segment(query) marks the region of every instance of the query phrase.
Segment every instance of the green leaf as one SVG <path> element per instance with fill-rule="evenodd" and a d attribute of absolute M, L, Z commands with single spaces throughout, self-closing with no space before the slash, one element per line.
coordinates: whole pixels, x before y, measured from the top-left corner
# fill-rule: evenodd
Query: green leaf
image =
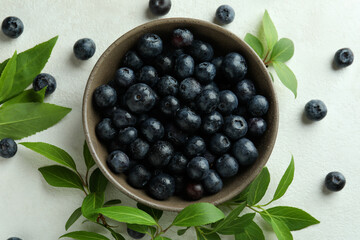
<path fill-rule="evenodd" d="M 51 54 L 53 48 L 58 38 L 57 36 L 47 41 L 36 46 L 28 50 L 17 55 L 17 59 L 16 72 L 13 84 L 8 96 L 5 100 L 9 99 L 19 94 L 25 89 L 32 83 L 34 78 L 39 74 L 44 67 L 48 60 Z M 2 69 L 2 65 L 6 64 L 7 60 L 0 65 L 0 69 Z M 1 103 L 5 101 L 0 101 Z"/>
<path fill-rule="evenodd" d="M 48 158 L 49 159 L 54 161 L 58 163 L 71 168 L 76 171 L 76 165 L 73 159 L 67 152 L 60 148 L 50 144 L 42 142 L 22 142 L 20 144 Z"/>
<path fill-rule="evenodd" d="M 190 227 L 186 227 L 188 228 L 178 230 L 177 232 L 178 236 L 181 236 L 185 234 L 186 232 Z"/>
<path fill-rule="evenodd" d="M 74 239 L 79 240 L 109 240 L 108 238 L 104 236 L 97 233 L 92 232 L 80 231 L 74 231 L 76 232 L 71 232 L 63 235 L 59 238 L 63 238 L 65 237 Z"/>
<path fill-rule="evenodd" d="M 230 222 L 221 229 L 220 228 L 217 232 L 220 234 L 225 235 L 231 235 L 236 234 L 242 231 L 247 225 L 251 223 L 254 218 L 256 214 L 254 213 L 249 213 L 237 218 L 231 222 Z"/>
<path fill-rule="evenodd" d="M 255 180 L 251 183 L 249 191 L 247 198 L 247 203 L 252 206 L 256 204 L 262 199 L 266 192 L 269 184 L 270 182 L 270 174 L 267 168 L 265 167 L 264 167 L 260 174 L 257 176 Z"/>
<path fill-rule="evenodd" d="M 2 104 L 0 110 L 8 106 L 9 105 L 18 103 L 37 102 L 42 103 L 44 100 L 46 88 L 47 87 L 43 88 L 39 91 L 35 91 L 32 89 L 26 90 L 22 92 L 22 93 L 11 99 Z"/>
<path fill-rule="evenodd" d="M 142 210 L 149 214 L 151 216 L 157 221 L 160 221 L 158 220 L 162 217 L 163 211 L 161 210 L 155 209 L 144 205 L 140 203 L 137 203 L 137 207 Z"/>
<path fill-rule="evenodd" d="M 85 162 L 87 169 L 88 170 L 92 169 L 90 168 L 95 165 L 95 162 L 91 154 L 90 153 L 86 140 L 84 143 L 83 150 L 83 154 Z"/>
<path fill-rule="evenodd" d="M 153 240 L 172 240 L 170 238 L 166 237 L 160 235 L 160 236 L 155 237 L 155 239 Z"/>
<path fill-rule="evenodd" d="M 269 73 L 272 81 L 274 82 L 274 78 L 272 73 L 270 71 Z"/>
<path fill-rule="evenodd" d="M 268 222 L 270 223 L 271 222 L 271 218 L 275 218 L 285 223 L 286 225 L 289 229 L 291 231 L 299 230 L 307 227 L 312 225 L 320 223 L 320 222 L 309 214 L 302 210 L 297 208 L 285 206 L 278 206 L 266 210 L 269 215 L 270 213 L 271 217 L 265 213 L 267 212 L 261 212 L 261 216 Z"/>
<path fill-rule="evenodd" d="M 262 230 L 256 223 L 252 221 L 251 223 L 244 228 L 242 232 L 235 235 L 235 240 L 265 240 L 265 237 Z"/>
<path fill-rule="evenodd" d="M 194 228 L 196 229 L 197 239 L 200 240 L 221 240 L 220 236 L 216 233 L 211 231 L 211 230 L 204 228 Z"/>
<path fill-rule="evenodd" d="M 282 177 L 277 188 L 272 201 L 274 201 L 282 197 L 285 193 L 292 182 L 293 180 L 295 168 L 294 163 L 294 158 L 292 157 L 290 164 Z"/>
<path fill-rule="evenodd" d="M 246 43 L 248 43 L 251 47 L 258 55 L 261 58 L 263 58 L 264 51 L 264 47 L 260 40 L 255 36 L 249 33 L 247 33 L 244 39 Z"/>
<path fill-rule="evenodd" d="M 91 193 L 92 192 L 105 192 L 108 182 L 107 178 L 103 175 L 99 168 L 98 168 L 94 170 L 90 177 L 89 185 Z"/>
<path fill-rule="evenodd" d="M 104 203 L 104 207 L 115 205 L 121 204 L 122 201 L 119 199 L 113 199 L 115 200 L 110 200 Z"/>
<path fill-rule="evenodd" d="M 76 209 L 69 218 L 65 225 L 65 229 L 66 231 L 79 219 L 82 214 L 81 207 L 80 207 Z"/>
<path fill-rule="evenodd" d="M 197 226 L 205 225 L 216 222 L 224 218 L 224 213 L 219 209 L 212 204 L 208 203 L 196 203 L 191 205 L 190 205 L 182 210 L 176 217 L 173 222 L 174 227 L 175 226 L 180 226 L 184 227 Z"/>
<path fill-rule="evenodd" d="M 96 210 L 97 213 L 100 213 L 107 217 L 112 219 L 116 221 L 123 222 L 131 224 L 147 225 L 148 226 L 157 225 L 156 221 L 148 214 L 145 212 L 139 209 L 131 207 L 123 206 L 113 206 L 111 207 L 101 208 Z"/>
<path fill-rule="evenodd" d="M 293 238 L 293 237 L 289 229 L 284 222 L 275 218 L 271 218 L 271 219 L 270 223 L 278 239 L 279 240 L 292 240 Z"/>
<path fill-rule="evenodd" d="M 127 224 L 127 227 L 135 231 L 142 233 L 147 233 L 148 231 L 148 226 L 135 224 Z"/>
<path fill-rule="evenodd" d="M 266 10 L 263 17 L 263 28 L 268 50 L 271 50 L 274 46 L 278 40 L 278 34 L 274 24 L 271 19 L 269 15 L 267 10 Z"/>
<path fill-rule="evenodd" d="M 271 59 L 273 61 L 285 62 L 291 59 L 294 53 L 294 46 L 293 41 L 287 38 L 282 38 L 276 43 L 272 51 L 270 60 Z"/>
<path fill-rule="evenodd" d="M 249 191 L 251 184 L 249 185 L 239 194 L 231 200 L 230 201 L 230 202 L 234 202 L 238 203 L 245 202 L 247 199 L 247 197 L 249 193 Z"/>
<path fill-rule="evenodd" d="M 74 172 L 68 168 L 56 165 L 51 165 L 53 166 L 48 166 L 40 168 L 39 169 L 39 170 L 44 178 L 48 184 L 55 187 L 76 188 L 82 190 L 83 190 L 83 187 L 82 182 L 78 175 Z"/>
<path fill-rule="evenodd" d="M 296 99 L 297 95 L 297 80 L 294 74 L 289 67 L 285 64 L 281 62 L 273 61 L 273 66 L 278 76 L 281 81 L 288 89 L 292 91 Z"/>
<path fill-rule="evenodd" d="M 19 103 L 10 105 L 5 108 L 0 110 L 0 139 L 7 137 L 16 140 L 18 140 L 44 130 L 54 125 L 58 122 L 69 113 L 71 109 L 51 104 L 43 103 Z"/>
<path fill-rule="evenodd" d="M 81 209 L 83 216 L 92 221 L 95 222 L 98 216 L 98 214 L 94 213 L 94 210 L 102 207 L 104 202 L 104 192 L 95 192 L 97 193 L 92 193 L 87 196 L 86 197 L 83 202 L 82 205 Z"/>
<path fill-rule="evenodd" d="M 233 210 L 222 220 L 216 223 L 213 228 L 213 232 L 216 232 L 224 228 L 227 228 L 228 224 L 229 224 L 234 221 L 243 210 L 245 208 L 246 204 L 245 202 L 241 204 Z"/>
<path fill-rule="evenodd" d="M 14 79 L 16 72 L 17 55 L 16 50 L 13 55 L 9 61 L 7 63 L 0 77 L 0 102 L 1 102 L 6 99 L 9 95 L 14 82 Z"/>
<path fill-rule="evenodd" d="M 113 236 L 115 240 L 125 240 L 125 239 L 120 233 L 116 232 L 112 229 L 109 227 L 105 228 L 110 231 L 111 235 Z"/>

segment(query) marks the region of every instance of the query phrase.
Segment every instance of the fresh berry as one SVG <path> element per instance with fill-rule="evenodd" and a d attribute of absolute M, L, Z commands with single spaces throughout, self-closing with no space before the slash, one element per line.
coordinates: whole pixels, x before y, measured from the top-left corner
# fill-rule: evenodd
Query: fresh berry
<path fill-rule="evenodd" d="M 254 85 L 252 81 L 247 79 L 244 79 L 237 84 L 236 87 L 235 93 L 238 98 L 239 101 L 243 103 L 246 103 L 250 101 L 256 94 L 256 90 Z"/>
<path fill-rule="evenodd" d="M 190 101 L 194 100 L 201 91 L 201 86 L 199 82 L 198 82 L 193 78 L 187 78 L 182 81 L 181 82 L 179 86 L 179 94 L 181 99 L 185 101 Z"/>
<path fill-rule="evenodd" d="M 114 79 L 117 85 L 121 88 L 127 88 L 135 83 L 135 76 L 134 72 L 130 68 L 124 67 L 122 67 L 116 71 Z"/>
<path fill-rule="evenodd" d="M 162 99 L 160 102 L 160 109 L 163 114 L 168 115 L 170 116 L 175 114 L 180 107 L 180 102 L 176 97 L 172 96 L 167 96 L 163 98 Z"/>
<path fill-rule="evenodd" d="M 214 111 L 218 106 L 219 102 L 219 93 L 213 90 L 205 90 L 201 92 L 197 98 L 196 103 L 197 101 L 197 107 L 201 112 L 206 113 L 210 113 Z"/>
<path fill-rule="evenodd" d="M 305 113 L 307 117 L 309 120 L 318 121 L 322 120 L 327 114 L 327 108 L 323 101 L 319 100 L 310 100 L 305 106 Z"/>
<path fill-rule="evenodd" d="M 176 152 L 171 159 L 167 166 L 167 169 L 173 174 L 182 174 L 186 172 L 186 168 L 188 163 L 188 159 L 181 153 L 180 152 Z"/>
<path fill-rule="evenodd" d="M 136 140 L 138 135 L 137 130 L 136 128 L 132 127 L 126 127 L 128 128 L 121 129 L 118 134 L 118 139 L 117 139 L 120 144 L 124 144 L 127 145 L 131 143 Z"/>
<path fill-rule="evenodd" d="M 100 86 L 96 88 L 93 94 L 93 97 L 95 105 L 100 108 L 105 108 L 114 106 L 117 100 L 117 95 L 116 90 L 108 85 L 100 85 Z"/>
<path fill-rule="evenodd" d="M 229 137 L 232 140 L 236 140 L 241 138 L 241 137 L 245 136 L 248 130 L 248 126 L 246 121 L 243 117 L 235 115 L 230 115 L 225 118 L 224 127 L 223 127 L 225 135 Z"/>
<path fill-rule="evenodd" d="M 246 61 L 244 57 L 238 53 L 233 52 L 228 54 L 224 57 L 221 68 L 222 72 L 225 78 L 231 82 L 236 82 L 243 79 L 244 78 L 246 74 L 248 69 Z"/>
<path fill-rule="evenodd" d="M 148 161 L 153 167 L 160 168 L 166 166 L 170 161 L 174 153 L 174 149 L 172 145 L 169 142 L 165 141 L 158 141 L 151 147 L 149 152 L 148 155 Z"/>
<path fill-rule="evenodd" d="M 346 183 L 346 180 L 343 174 L 339 172 L 334 172 L 336 171 L 328 173 L 325 179 L 325 185 L 328 190 L 333 191 L 339 191 L 343 189 Z"/>
<path fill-rule="evenodd" d="M 214 79 L 216 75 L 216 68 L 212 63 L 208 62 L 202 62 L 195 67 L 195 76 L 198 81 L 202 84 L 206 84 L 214 80 Z"/>
<path fill-rule="evenodd" d="M 186 143 L 188 139 L 188 134 L 180 129 L 172 123 L 170 123 L 165 126 L 165 139 L 171 143 L 176 146 L 180 146 Z"/>
<path fill-rule="evenodd" d="M 45 94 L 47 96 L 51 94 L 55 91 L 57 85 L 56 82 L 55 78 L 51 75 L 46 73 L 42 73 L 38 75 L 37 75 L 33 81 L 33 88 L 35 91 L 39 91 L 45 87 L 46 87 Z M 116 100 L 116 96 L 115 94 L 115 98 Z"/>
<path fill-rule="evenodd" d="M 195 137 L 191 137 L 186 144 L 184 150 L 184 152 L 187 156 L 192 157 L 199 155 L 205 152 L 206 148 L 206 145 L 204 139 L 198 136 L 193 136 Z"/>
<path fill-rule="evenodd" d="M 213 153 L 219 155 L 225 153 L 229 150 L 231 145 L 231 141 L 224 135 L 219 133 L 216 133 L 211 137 L 209 145 L 209 150 Z"/>
<path fill-rule="evenodd" d="M 269 103 L 265 97 L 260 95 L 256 95 L 249 101 L 248 106 L 248 110 L 251 115 L 255 117 L 260 117 L 266 114 L 269 108 Z"/>
<path fill-rule="evenodd" d="M 172 196 L 174 194 L 175 190 L 175 183 L 174 178 L 167 174 L 162 173 L 158 175 L 151 179 L 147 188 L 149 195 L 158 200 L 165 200 Z"/>
<path fill-rule="evenodd" d="M 189 108 L 185 107 L 186 108 L 182 108 L 176 113 L 175 120 L 178 125 L 182 130 L 190 132 L 193 131 L 195 131 L 200 128 L 201 122 L 201 117 Z"/>
<path fill-rule="evenodd" d="M 99 139 L 104 142 L 106 142 L 111 140 L 115 138 L 116 134 L 116 130 L 113 125 L 112 122 L 112 120 L 108 118 L 103 118 L 96 126 L 96 134 Z"/>
<path fill-rule="evenodd" d="M 157 56 L 154 63 L 157 69 L 163 74 L 170 74 L 173 70 L 174 64 L 174 60 L 172 55 L 170 54 L 166 54 L 164 53 Z"/>
<path fill-rule="evenodd" d="M 235 16 L 235 12 L 233 8 L 231 6 L 227 5 L 221 5 L 221 6 L 217 8 L 215 16 L 219 23 L 224 24 L 228 24 L 232 22 L 234 20 Z"/>
<path fill-rule="evenodd" d="M 11 38 L 17 38 L 23 33 L 24 27 L 23 22 L 18 18 L 13 16 L 9 16 L 11 17 L 8 17 L 3 20 L 1 29 L 5 35 Z"/>
<path fill-rule="evenodd" d="M 221 66 L 223 61 L 223 57 L 217 57 L 215 58 L 210 62 L 215 66 L 216 70 L 216 71 L 220 71 L 221 70 Z"/>
<path fill-rule="evenodd" d="M 75 57 L 81 60 L 87 60 L 91 58 L 94 54 L 96 50 L 96 46 L 94 41 L 92 39 L 86 38 L 81 39 L 77 40 L 73 47 L 73 50 Z"/>
<path fill-rule="evenodd" d="M 197 181 L 204 179 L 208 174 L 209 172 L 209 164 L 207 160 L 203 157 L 196 157 L 189 161 L 189 162 L 187 166 L 187 174 L 190 179 Z"/>
<path fill-rule="evenodd" d="M 128 235 L 134 239 L 140 239 L 144 237 L 145 235 L 145 233 L 141 233 L 131 229 L 128 227 L 127 226 L 127 231 Z"/>
<path fill-rule="evenodd" d="M 137 51 L 142 57 L 146 58 L 155 57 L 161 53 L 163 49 L 163 43 L 161 39 L 158 35 L 152 33 L 148 33 L 143 35 L 140 39 L 137 44 Z"/>
<path fill-rule="evenodd" d="M 151 12 L 155 15 L 165 15 L 170 11 L 171 7 L 171 0 L 150 0 L 149 3 L 149 8 Z"/>
<path fill-rule="evenodd" d="M 154 91 L 147 85 L 142 83 L 138 83 L 133 85 L 126 91 L 125 95 L 125 99 L 127 107 L 133 112 L 136 113 L 141 113 L 150 111 L 152 109 L 156 102 L 156 95 Z"/>
<path fill-rule="evenodd" d="M 180 29 L 176 29 L 173 31 L 172 40 L 172 45 L 178 48 L 187 47 L 191 45 L 193 41 L 194 38 L 192 33 L 187 29 L 182 29 L 178 28 Z"/>
<path fill-rule="evenodd" d="M 237 108 L 238 104 L 238 100 L 236 96 L 232 91 L 228 90 L 224 90 L 219 93 L 219 102 L 218 109 L 221 113 L 226 115 L 231 113 L 232 112 Z"/>
<path fill-rule="evenodd" d="M 341 68 L 347 67 L 351 65 L 352 64 L 354 59 L 354 55 L 350 48 L 343 48 L 339 50 L 335 53 L 334 60 L 334 62 L 336 66 L 336 67 Z"/>
<path fill-rule="evenodd" d="M 150 86 L 151 87 L 155 86 L 159 79 L 158 74 L 155 68 L 151 66 L 143 66 L 140 70 L 137 77 L 137 82 L 142 83 L 144 83 Z"/>
<path fill-rule="evenodd" d="M 137 139 L 131 143 L 129 148 L 130 154 L 133 159 L 138 160 L 144 159 L 149 150 L 150 146 L 147 142 L 139 138 Z"/>
<path fill-rule="evenodd" d="M 4 158 L 10 158 L 14 156 L 16 154 L 17 150 L 17 145 L 13 139 L 9 138 L 5 138 L 0 141 L 0 156 Z"/>
<path fill-rule="evenodd" d="M 115 151 L 111 153 L 109 153 L 111 154 L 107 157 L 106 162 L 111 171 L 116 174 L 122 173 L 128 169 L 129 167 L 129 159 L 127 155 L 124 152 L 120 151 Z"/>
<path fill-rule="evenodd" d="M 204 189 L 202 185 L 203 184 L 197 183 L 188 183 L 186 187 L 186 194 L 187 198 L 193 201 L 194 201 L 198 200 L 202 198 L 204 194 Z"/>
<path fill-rule="evenodd" d="M 256 148 L 252 142 L 249 139 L 245 138 L 241 138 L 233 144 L 232 151 L 233 156 L 236 158 L 240 166 L 248 166 L 254 163 L 258 157 L 258 152 Z"/>
<path fill-rule="evenodd" d="M 156 86 L 157 91 L 160 95 L 165 96 L 170 95 L 174 96 L 177 94 L 179 85 L 177 80 L 171 76 L 167 75 L 166 75 L 162 77 L 161 77 Z"/>
<path fill-rule="evenodd" d="M 252 137 L 257 137 L 262 136 L 265 132 L 267 128 L 267 124 L 265 120 L 262 118 L 250 118 L 248 121 L 248 129 L 249 135 L 254 136 Z"/>
<path fill-rule="evenodd" d="M 143 165 L 139 164 L 131 168 L 129 172 L 127 177 L 127 181 L 132 187 L 140 189 L 145 187 L 146 183 L 147 184 L 151 177 L 151 172 Z"/>
<path fill-rule="evenodd" d="M 118 109 L 114 111 L 112 121 L 115 127 L 120 129 L 126 127 L 135 125 L 137 120 L 135 116 L 128 112 L 122 109 Z"/>
<path fill-rule="evenodd" d="M 164 128 L 161 122 L 154 118 L 150 118 L 143 122 L 143 123 L 141 126 L 141 132 L 147 141 L 151 142 L 155 142 L 158 140 L 162 139 L 164 136 Z"/>
<path fill-rule="evenodd" d="M 211 113 L 207 115 L 206 114 L 204 118 L 203 116 L 202 126 L 203 127 L 201 127 L 204 133 L 209 134 L 213 134 L 215 133 L 223 126 L 224 120 L 222 116 L 219 112 L 215 111 Z"/>
<path fill-rule="evenodd" d="M 238 173 L 239 167 L 239 165 L 235 158 L 228 154 L 224 154 L 224 155 L 217 159 L 215 164 L 216 170 L 221 177 L 224 178 L 228 178 L 234 176 Z"/>
<path fill-rule="evenodd" d="M 194 40 L 189 50 L 190 54 L 196 61 L 201 62 L 208 62 L 212 60 L 214 53 L 214 51 L 211 45 L 208 43 L 198 40 Z"/>
<path fill-rule="evenodd" d="M 143 62 L 136 52 L 134 51 L 128 51 L 125 55 L 123 61 L 124 66 L 134 70 L 138 70 L 143 66 Z"/>
<path fill-rule="evenodd" d="M 214 170 L 210 170 L 207 176 L 202 180 L 202 184 L 205 190 L 208 194 L 215 194 L 219 192 L 220 192 L 223 187 L 223 183 L 220 177 Z"/>
<path fill-rule="evenodd" d="M 181 79 L 184 79 L 193 75 L 195 66 L 194 60 L 191 56 L 186 54 L 183 54 L 176 58 L 175 63 L 174 69 L 175 75 Z"/>

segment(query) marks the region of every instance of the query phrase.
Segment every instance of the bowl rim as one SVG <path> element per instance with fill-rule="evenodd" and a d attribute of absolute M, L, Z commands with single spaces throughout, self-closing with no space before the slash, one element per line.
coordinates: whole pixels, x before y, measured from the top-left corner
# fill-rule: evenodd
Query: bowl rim
<path fill-rule="evenodd" d="M 193 18 L 173 17 L 175 18 L 163 18 L 144 23 L 128 31 L 115 40 L 102 54 L 97 61 L 92 70 L 87 81 L 83 97 L 82 110 L 82 120 L 85 137 L 89 150 L 97 165 L 107 179 L 118 189 L 123 193 L 137 202 L 154 208 L 172 212 L 180 212 L 184 207 L 176 207 L 178 206 L 171 207 L 157 203 L 147 201 L 136 195 L 130 192 L 108 173 L 106 168 L 103 164 L 99 164 L 101 161 L 94 148 L 93 140 L 91 138 L 87 119 L 89 118 L 86 110 L 91 102 L 91 95 L 89 87 L 93 79 L 93 76 L 103 61 L 105 56 L 109 54 L 119 43 L 130 36 L 135 32 L 137 32 L 144 28 L 152 27 L 156 25 L 170 22 L 173 23 L 179 23 L 196 24 L 222 32 L 230 37 L 243 44 L 247 51 L 256 56 L 253 60 L 257 62 L 261 67 L 260 71 L 265 72 L 266 77 L 266 81 L 272 82 L 271 77 L 266 67 L 263 62 L 254 50 L 243 40 L 233 33 L 226 29 L 213 23 L 199 19 Z M 263 157 L 266 158 L 263 162 L 262 166 L 255 169 L 256 174 L 252 174 L 250 178 L 246 179 L 246 185 L 248 186 L 258 175 L 266 164 L 271 154 L 275 144 L 278 132 L 279 118 L 279 109 L 277 96 L 272 83 L 270 84 L 268 90 L 274 103 L 274 109 L 273 135 L 272 133 L 266 152 L 268 153 Z M 236 196 L 241 191 L 233 191 L 228 194 L 219 198 L 209 203 L 216 205 L 220 204 Z"/>

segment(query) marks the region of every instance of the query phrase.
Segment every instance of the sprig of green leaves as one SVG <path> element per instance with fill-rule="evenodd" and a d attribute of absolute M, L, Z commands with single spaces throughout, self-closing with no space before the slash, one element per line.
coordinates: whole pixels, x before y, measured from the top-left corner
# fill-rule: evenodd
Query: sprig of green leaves
<path fill-rule="evenodd" d="M 272 66 L 281 82 L 290 90 L 291 90 L 296 98 L 297 96 L 297 80 L 294 74 L 291 69 L 284 63 L 291 59 L 294 54 L 294 45 L 291 39 L 285 38 L 278 39 L 278 33 L 274 24 L 269 15 L 268 11 L 265 11 L 262 21 L 262 26 L 260 35 L 264 35 L 266 41 L 262 41 L 257 37 L 249 33 L 247 33 L 244 40 L 249 44 L 263 61 L 266 66 Z M 273 81 L 274 80 L 271 71 L 269 73 Z"/>

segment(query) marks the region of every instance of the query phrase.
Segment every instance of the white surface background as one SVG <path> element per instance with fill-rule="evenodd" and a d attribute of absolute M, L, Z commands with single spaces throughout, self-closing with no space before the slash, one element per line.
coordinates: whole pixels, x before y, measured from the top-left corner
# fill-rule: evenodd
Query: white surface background
<path fill-rule="evenodd" d="M 276 80 L 275 85 L 280 107 L 280 128 L 275 148 L 268 164 L 272 179 L 266 200 L 270 199 L 293 154 L 295 158 L 296 171 L 294 180 L 286 195 L 273 204 L 294 206 L 304 209 L 320 220 L 321 224 L 293 233 L 295 239 L 323 239 L 350 240 L 359 238 L 360 231 L 358 226 L 360 211 L 358 200 L 360 196 L 359 184 L 360 110 L 360 69 L 359 65 L 360 47 L 359 15 L 360 1 L 356 0 L 341 1 L 337 0 L 272 1 L 264 0 L 227 0 L 236 12 L 236 19 L 226 28 L 243 38 L 247 32 L 257 33 L 264 10 L 268 10 L 279 32 L 279 37 L 289 37 L 295 42 L 295 54 L 289 65 L 295 73 L 299 82 L 298 95 L 297 99 Z M 83 170 L 82 149 L 84 138 L 81 120 L 82 94 L 91 69 L 101 54 L 115 39 L 136 26 L 151 20 L 147 11 L 148 0 L 76 0 L 37 0 L 0 0 L 0 20 L 11 15 L 18 16 L 24 22 L 25 30 L 21 37 L 15 40 L 9 39 L 0 33 L 0 61 L 10 57 L 14 50 L 23 51 L 58 34 L 59 40 L 44 71 L 56 76 L 58 88 L 46 101 L 73 108 L 72 112 L 55 127 L 25 139 L 22 141 L 45 141 L 63 148 L 75 158 L 78 166 Z M 42 178 L 36 168 L 53 163 L 19 145 L 17 156 L 11 159 L 0 159 L 0 240 L 4 240 L 12 236 L 17 236 L 25 240 L 54 240 L 65 233 L 64 225 L 73 210 L 81 205 L 83 194 L 76 190 L 49 187 Z M 191 17 L 212 21 L 216 8 L 226 2 L 217 0 L 193 1 L 173 0 L 173 6 L 167 17 Z M 310 124 L 304 122 L 302 116 L 304 105 L 311 99 L 322 99 L 328 106 L 328 115 L 323 121 Z M 97 50 L 93 58 L 84 62 L 77 61 L 72 54 L 72 47 L 77 39 L 89 36 L 97 43 Z M 335 72 L 330 65 L 335 51 L 343 47 L 350 47 L 356 56 L 352 67 Z M 329 193 L 323 190 L 323 180 L 327 173 L 334 170 L 342 172 L 347 180 L 346 186 L 340 193 Z M 121 198 L 126 205 L 134 206 L 135 202 L 127 198 L 110 186 L 107 191 L 109 196 Z M 69 230 L 91 229 L 93 224 L 80 225 L 81 220 Z M 167 213 L 161 221 L 165 225 L 172 221 L 174 214 Z M 268 227 L 264 227 L 267 239 L 277 239 Z M 169 231 L 168 236 L 174 239 L 180 239 L 174 231 Z M 193 232 L 189 232 L 182 239 L 194 239 Z M 258 217 L 256 221 L 263 225 L 263 221 Z"/>

